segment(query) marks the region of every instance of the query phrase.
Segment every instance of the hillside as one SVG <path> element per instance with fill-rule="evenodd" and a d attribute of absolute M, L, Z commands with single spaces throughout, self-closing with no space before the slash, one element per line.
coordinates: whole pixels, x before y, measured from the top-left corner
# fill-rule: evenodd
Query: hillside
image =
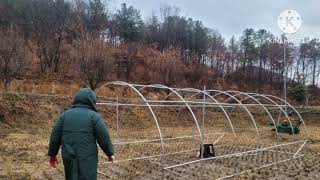
<path fill-rule="evenodd" d="M 306 87 L 317 87 L 320 75 L 318 63 L 319 59 L 320 41 L 315 38 L 303 43 L 297 44 L 288 43 L 284 52 L 283 43 L 288 41 L 288 37 L 280 37 L 282 41 L 271 41 L 277 36 L 265 29 L 253 29 L 249 27 L 244 29 L 240 37 L 233 36 L 229 39 L 225 39 L 222 34 L 211 27 L 206 27 L 201 20 L 197 20 L 181 15 L 177 7 L 165 5 L 159 9 L 161 15 L 155 14 L 145 20 L 141 17 L 140 11 L 133 6 L 122 3 L 116 11 L 110 11 L 110 1 L 93 0 L 65 1 L 43 0 L 17 0 L 9 1 L 5 0 L 0 2 L 0 31 L 1 42 L 0 46 L 1 60 L 4 64 L 0 68 L 1 88 L 15 90 L 12 84 L 14 80 L 25 81 L 37 81 L 38 84 L 56 81 L 56 85 L 69 83 L 75 85 L 84 83 L 94 89 L 106 82 L 117 80 L 133 83 L 148 84 L 157 83 L 175 87 L 192 87 L 201 89 L 205 86 L 209 89 L 252 91 L 282 96 L 282 74 L 286 68 L 289 72 L 289 86 L 295 87 L 297 81 L 302 87 L 301 91 L 307 91 Z M 319 99 L 314 102 L 310 101 L 311 105 L 317 105 Z M 311 94 L 311 100 L 317 99 L 316 95 Z M 307 104 L 301 101 L 296 104 Z M 286 59 L 284 64 L 284 54 Z"/>

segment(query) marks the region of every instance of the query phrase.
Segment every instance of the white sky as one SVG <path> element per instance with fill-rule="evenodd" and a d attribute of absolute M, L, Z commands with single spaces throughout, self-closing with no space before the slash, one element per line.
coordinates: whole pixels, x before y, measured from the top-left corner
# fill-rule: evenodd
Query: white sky
<path fill-rule="evenodd" d="M 277 19 L 280 13 L 284 10 L 290 9 L 295 10 L 301 15 L 303 23 L 299 32 L 289 37 L 297 39 L 302 38 L 307 36 L 313 38 L 320 38 L 320 0 L 111 0 L 111 9 L 115 10 L 120 8 L 120 4 L 124 2 L 130 5 L 132 5 L 141 12 L 143 19 L 145 19 L 154 13 L 159 14 L 160 7 L 164 4 L 176 6 L 181 9 L 181 15 L 193 18 L 195 20 L 200 20 L 209 28 L 218 30 L 227 40 L 233 35 L 240 36 L 245 28 L 251 28 L 258 29 L 263 28 L 271 32 L 276 35 L 282 34 L 277 25 Z"/>

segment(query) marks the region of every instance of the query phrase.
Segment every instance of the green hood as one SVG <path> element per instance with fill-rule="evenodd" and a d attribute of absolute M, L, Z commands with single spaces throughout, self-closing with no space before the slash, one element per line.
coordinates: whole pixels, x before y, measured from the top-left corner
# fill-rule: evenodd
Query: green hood
<path fill-rule="evenodd" d="M 89 88 L 81 88 L 74 98 L 73 107 L 83 107 L 91 109 L 95 111 L 97 111 L 96 106 L 96 96 L 94 92 Z"/>

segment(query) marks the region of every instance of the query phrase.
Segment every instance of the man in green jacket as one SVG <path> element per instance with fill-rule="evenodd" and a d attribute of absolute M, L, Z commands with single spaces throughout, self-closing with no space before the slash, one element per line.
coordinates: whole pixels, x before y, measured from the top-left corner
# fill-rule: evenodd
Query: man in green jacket
<path fill-rule="evenodd" d="M 61 150 L 65 172 L 65 178 L 68 180 L 92 180 L 97 179 L 98 152 L 97 143 L 108 157 L 109 161 L 113 161 L 114 157 L 114 152 L 108 131 L 103 120 L 100 116 L 96 109 L 96 97 L 94 92 L 88 88 L 82 88 L 76 95 L 72 107 L 61 114 L 52 131 L 49 145 L 48 156 L 50 157 L 49 161 L 51 166 L 56 168 L 57 160 L 57 155 L 61 144 Z"/>

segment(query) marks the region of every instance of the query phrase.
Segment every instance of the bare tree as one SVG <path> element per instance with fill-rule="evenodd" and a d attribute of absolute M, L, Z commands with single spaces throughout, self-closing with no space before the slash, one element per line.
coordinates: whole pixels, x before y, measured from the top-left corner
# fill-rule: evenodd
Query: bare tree
<path fill-rule="evenodd" d="M 123 62 L 122 62 L 124 66 L 124 70 L 126 79 L 128 81 L 130 80 L 130 76 L 134 66 L 134 59 L 135 59 L 138 52 L 138 49 L 132 44 L 131 43 L 128 47 L 127 52 L 127 58 L 125 58 Z"/>
<path fill-rule="evenodd" d="M 180 15 L 180 11 L 181 11 L 179 7 L 167 5 L 168 4 L 162 4 L 160 8 L 160 12 L 162 20 L 163 21 L 169 17 L 172 16 L 178 16 Z"/>
<path fill-rule="evenodd" d="M 31 1 L 31 9 L 26 8 L 25 13 L 27 14 L 24 21 L 25 26 L 27 32 L 32 40 L 30 46 L 30 50 L 34 52 L 38 57 L 40 61 L 40 67 L 41 73 L 47 73 L 49 69 L 53 72 L 57 73 L 59 70 L 61 62 L 61 49 L 65 39 L 67 30 L 68 30 L 70 23 L 69 24 L 70 16 L 70 4 L 64 2 L 60 0 L 59 1 L 45 0 Z"/>
<path fill-rule="evenodd" d="M 3 82 L 5 90 L 7 91 L 11 81 L 18 76 L 21 71 L 25 65 L 23 56 L 24 54 L 24 42 L 17 32 L 14 31 L 13 28 L 9 28 L 11 29 L 1 31 L 0 34 L 0 40 L 1 38 L 0 45 L 0 76 Z"/>
<path fill-rule="evenodd" d="M 173 86 L 178 83 L 182 81 L 183 77 L 182 79 L 183 74 L 182 72 L 184 67 L 183 64 L 179 63 L 179 55 L 178 50 L 171 50 L 166 53 L 160 58 L 158 59 L 157 66 L 159 70 L 159 75 L 161 79 L 161 83 L 162 83 L 168 86 Z"/>
<path fill-rule="evenodd" d="M 319 50 L 320 44 L 318 39 L 312 39 L 309 43 L 309 55 L 310 61 L 312 68 L 310 69 L 312 69 L 310 73 L 312 74 L 312 85 L 315 86 L 316 84 L 316 73 L 318 65 L 319 56 L 320 56 Z"/>
<path fill-rule="evenodd" d="M 112 68 L 113 64 L 113 62 L 111 58 L 109 58 L 108 52 L 109 48 L 105 42 L 101 39 L 95 39 L 91 37 L 89 37 L 77 42 L 76 47 L 77 50 L 76 57 L 79 61 L 80 67 L 80 75 L 83 80 L 89 85 L 91 89 L 95 89 L 104 81 L 105 81 Z"/>

